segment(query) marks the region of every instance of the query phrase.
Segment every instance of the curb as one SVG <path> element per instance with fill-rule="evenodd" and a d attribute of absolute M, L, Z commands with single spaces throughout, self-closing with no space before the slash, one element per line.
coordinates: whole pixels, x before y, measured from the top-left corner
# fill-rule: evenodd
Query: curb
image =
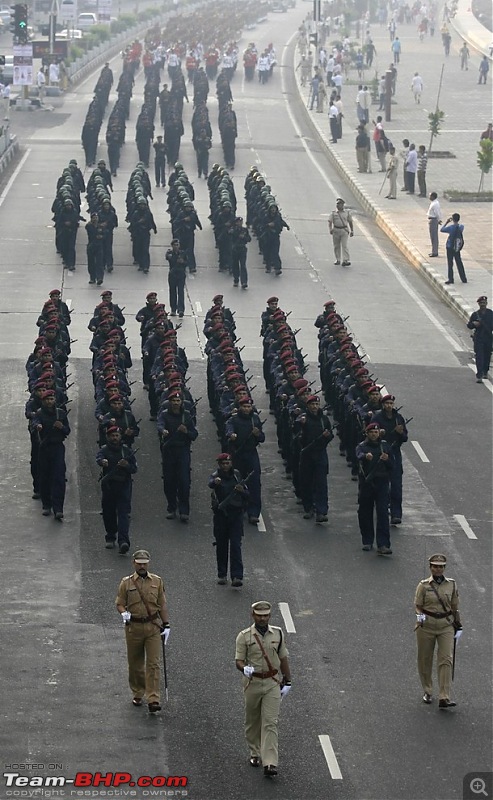
<path fill-rule="evenodd" d="M 16 136 L 12 134 L 11 140 L 9 145 L 0 158 L 0 176 L 6 170 L 11 161 L 18 153 L 20 148 L 19 143 Z"/>
<path fill-rule="evenodd" d="M 467 322 L 474 309 L 456 292 L 445 286 L 443 276 L 436 271 L 404 234 L 378 205 L 352 174 L 330 144 L 316 121 L 312 118 L 304 100 L 301 90 L 301 84 L 294 70 L 298 94 L 305 118 L 310 124 L 321 146 L 327 154 L 332 165 L 336 170 L 338 174 L 345 182 L 363 207 L 411 265 L 420 272 L 440 298 L 446 302 L 458 315 Z M 294 52 L 299 54 L 296 47 Z"/>

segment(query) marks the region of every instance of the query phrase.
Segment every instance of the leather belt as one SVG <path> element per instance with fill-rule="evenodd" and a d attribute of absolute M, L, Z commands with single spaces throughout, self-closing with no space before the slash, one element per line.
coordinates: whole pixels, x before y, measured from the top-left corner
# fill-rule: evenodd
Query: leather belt
<path fill-rule="evenodd" d="M 274 677 L 278 672 L 277 668 L 276 670 L 272 670 L 265 672 L 254 672 L 252 675 L 253 678 L 267 679 L 268 678 Z"/>
<path fill-rule="evenodd" d="M 453 615 L 453 611 L 447 612 L 437 612 L 429 611 L 425 609 L 423 609 L 423 613 L 431 617 L 438 619 L 446 618 L 447 617 Z"/>
<path fill-rule="evenodd" d="M 150 617 L 136 617 L 132 615 L 130 622 L 145 623 L 150 622 L 157 618 L 158 616 L 158 612 L 157 612 Z"/>

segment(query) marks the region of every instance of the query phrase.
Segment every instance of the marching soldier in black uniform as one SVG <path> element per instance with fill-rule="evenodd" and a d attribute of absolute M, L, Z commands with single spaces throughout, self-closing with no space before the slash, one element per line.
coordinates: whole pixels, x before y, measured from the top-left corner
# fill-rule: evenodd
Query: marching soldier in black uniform
<path fill-rule="evenodd" d="M 177 511 L 181 522 L 187 523 L 190 515 L 191 455 L 191 443 L 197 438 L 198 433 L 193 423 L 190 413 L 184 410 L 181 394 L 177 392 L 169 398 L 169 408 L 160 412 L 158 416 L 157 424 L 161 445 L 164 491 L 167 501 L 167 512 L 166 519 L 175 519 Z"/>
<path fill-rule="evenodd" d="M 40 394 L 41 402 L 41 407 L 35 415 L 32 421 L 32 428 L 37 431 L 39 436 L 37 461 L 39 478 L 37 483 L 42 502 L 42 516 L 49 516 L 52 510 L 57 521 L 62 521 L 64 516 L 65 482 L 66 473 L 64 440 L 70 433 L 70 428 L 66 411 L 56 407 L 55 390 L 46 390 Z"/>
<path fill-rule="evenodd" d="M 366 427 L 366 439 L 356 447 L 356 456 L 360 466 L 358 501 L 358 520 L 363 544 L 362 549 L 366 551 L 372 550 L 375 535 L 374 522 L 374 508 L 376 511 L 376 531 L 377 553 L 381 555 L 391 555 L 389 520 L 388 512 L 389 500 L 389 483 L 392 466 L 392 455 L 389 445 L 385 441 L 380 439 L 380 432 L 379 423 L 371 422 Z"/>
<path fill-rule="evenodd" d="M 233 587 L 241 587 L 243 583 L 243 567 L 241 546 L 243 534 L 243 515 L 245 506 L 248 501 L 248 487 L 242 480 L 239 472 L 233 469 L 230 454 L 222 453 L 217 458 L 218 468 L 211 474 L 208 484 L 212 492 L 213 527 L 216 549 L 218 580 L 219 585 L 227 585 L 228 559 L 230 568 L 231 582 Z"/>
<path fill-rule="evenodd" d="M 257 413 L 253 409 L 253 402 L 248 398 L 244 398 L 238 405 L 238 412 L 231 415 L 225 426 L 225 432 L 231 451 L 233 466 L 240 474 L 243 479 L 251 475 L 248 485 L 249 493 L 247 509 L 248 521 L 255 526 L 259 521 L 261 510 L 261 469 L 257 449 L 259 444 L 265 442 L 265 435 L 262 429 L 262 423 Z"/>
<path fill-rule="evenodd" d="M 401 446 L 409 439 L 405 421 L 401 414 L 394 408 L 395 396 L 388 394 L 381 398 L 382 409 L 372 416 L 372 421 L 378 423 L 383 433 L 383 437 L 390 447 L 392 454 L 392 469 L 390 475 L 390 521 L 392 525 L 400 525 L 402 520 L 402 481 L 403 472 Z"/>
<path fill-rule="evenodd" d="M 327 453 L 327 445 L 333 438 L 332 428 L 329 419 L 320 408 L 319 398 L 315 395 L 309 395 L 306 400 L 306 411 L 297 417 L 294 427 L 295 436 L 299 432 L 300 442 L 299 477 L 301 497 L 304 510 L 304 519 L 312 518 L 315 510 L 317 523 L 326 522 L 328 509 L 328 491 L 327 484 L 329 469 L 329 465 Z"/>
<path fill-rule="evenodd" d="M 102 469 L 101 485 L 102 493 L 102 509 L 105 531 L 106 549 L 112 549 L 117 539 L 119 547 L 119 553 L 123 555 L 128 552 L 130 545 L 129 533 L 132 491 L 132 480 L 131 476 L 137 472 L 137 465 L 134 453 L 131 448 L 123 443 L 119 427 L 111 426 L 106 429 L 107 443 L 100 449 L 95 460 Z"/>

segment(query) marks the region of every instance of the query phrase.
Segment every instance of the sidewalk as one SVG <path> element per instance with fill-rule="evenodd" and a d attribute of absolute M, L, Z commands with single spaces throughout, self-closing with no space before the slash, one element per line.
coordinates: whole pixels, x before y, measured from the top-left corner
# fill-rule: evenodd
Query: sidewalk
<path fill-rule="evenodd" d="M 372 142 L 372 174 L 358 174 L 355 154 L 357 74 L 354 69 L 348 74 L 351 84 L 343 85 L 342 96 L 344 110 L 343 137 L 336 145 L 331 144 L 327 113 L 306 110 L 334 166 L 349 185 L 363 206 L 414 267 L 420 270 L 446 302 L 466 318 L 477 308 L 476 298 L 482 294 L 492 297 L 492 203 L 453 203 L 444 199 L 443 192 L 452 188 L 477 192 L 481 174 L 476 163 L 480 134 L 493 118 L 491 84 L 478 85 L 479 56 L 474 54 L 469 63 L 469 71 L 461 71 L 458 51 L 462 41 L 451 24 L 452 45 L 449 57 L 445 57 L 439 30 L 440 22 L 434 37 L 427 36 L 421 43 L 414 25 L 398 26 L 396 34 L 403 43 L 395 94 L 392 100 L 391 121 L 385 123 L 385 114 L 373 103 L 370 112 L 370 139 L 373 128 L 371 123 L 380 112 L 384 119 L 385 132 L 400 153 L 404 137 L 418 145 L 429 146 L 428 114 L 435 109 L 441 70 L 445 64 L 439 106 L 445 113 L 440 136 L 434 140 L 432 150 L 451 151 L 456 158 L 429 159 L 427 171 L 427 192 L 436 191 L 439 197 L 444 222 L 452 213 L 459 212 L 464 226 L 464 247 L 462 254 L 468 280 L 468 284 L 443 285 L 448 275 L 445 248 L 446 234 L 440 234 L 440 257 L 429 262 L 430 244 L 427 219 L 428 200 L 399 191 L 402 184 L 402 160 L 399 164 L 398 195 L 396 202 L 385 199 L 388 183 L 381 190 L 383 178 Z M 377 53 L 371 69 L 366 69 L 364 82 L 369 84 L 377 72 L 379 78 L 391 64 L 390 38 L 386 27 L 372 23 L 371 34 Z M 420 106 L 416 104 L 410 87 L 412 77 L 418 70 L 425 84 Z M 300 95 L 307 107 L 308 87 L 302 88 L 296 73 Z M 492 173 L 485 176 L 484 189 L 492 189 Z"/>

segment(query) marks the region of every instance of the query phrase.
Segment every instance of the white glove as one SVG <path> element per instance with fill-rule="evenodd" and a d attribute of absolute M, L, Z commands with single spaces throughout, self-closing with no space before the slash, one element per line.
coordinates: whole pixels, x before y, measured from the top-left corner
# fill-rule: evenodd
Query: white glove
<path fill-rule="evenodd" d="M 420 623 L 426 621 L 427 616 L 423 613 L 417 613 L 416 616 L 417 622 Z"/>
<path fill-rule="evenodd" d="M 463 633 L 463 631 L 462 629 L 458 629 L 455 634 L 454 639 L 458 641 L 461 637 Z"/>
<path fill-rule="evenodd" d="M 131 613 L 128 611 L 123 611 L 125 612 L 121 612 L 121 616 L 124 624 L 125 624 L 131 620 Z"/>
<path fill-rule="evenodd" d="M 284 698 L 290 691 L 292 687 L 291 685 L 286 685 L 281 688 L 281 698 Z"/>
<path fill-rule="evenodd" d="M 163 637 L 165 645 L 166 645 L 170 634 L 170 628 L 171 627 L 167 626 L 161 631 L 161 636 Z"/>
<path fill-rule="evenodd" d="M 254 671 L 255 671 L 253 666 L 248 665 L 243 668 L 243 672 L 246 677 L 249 678 L 251 677 Z"/>

